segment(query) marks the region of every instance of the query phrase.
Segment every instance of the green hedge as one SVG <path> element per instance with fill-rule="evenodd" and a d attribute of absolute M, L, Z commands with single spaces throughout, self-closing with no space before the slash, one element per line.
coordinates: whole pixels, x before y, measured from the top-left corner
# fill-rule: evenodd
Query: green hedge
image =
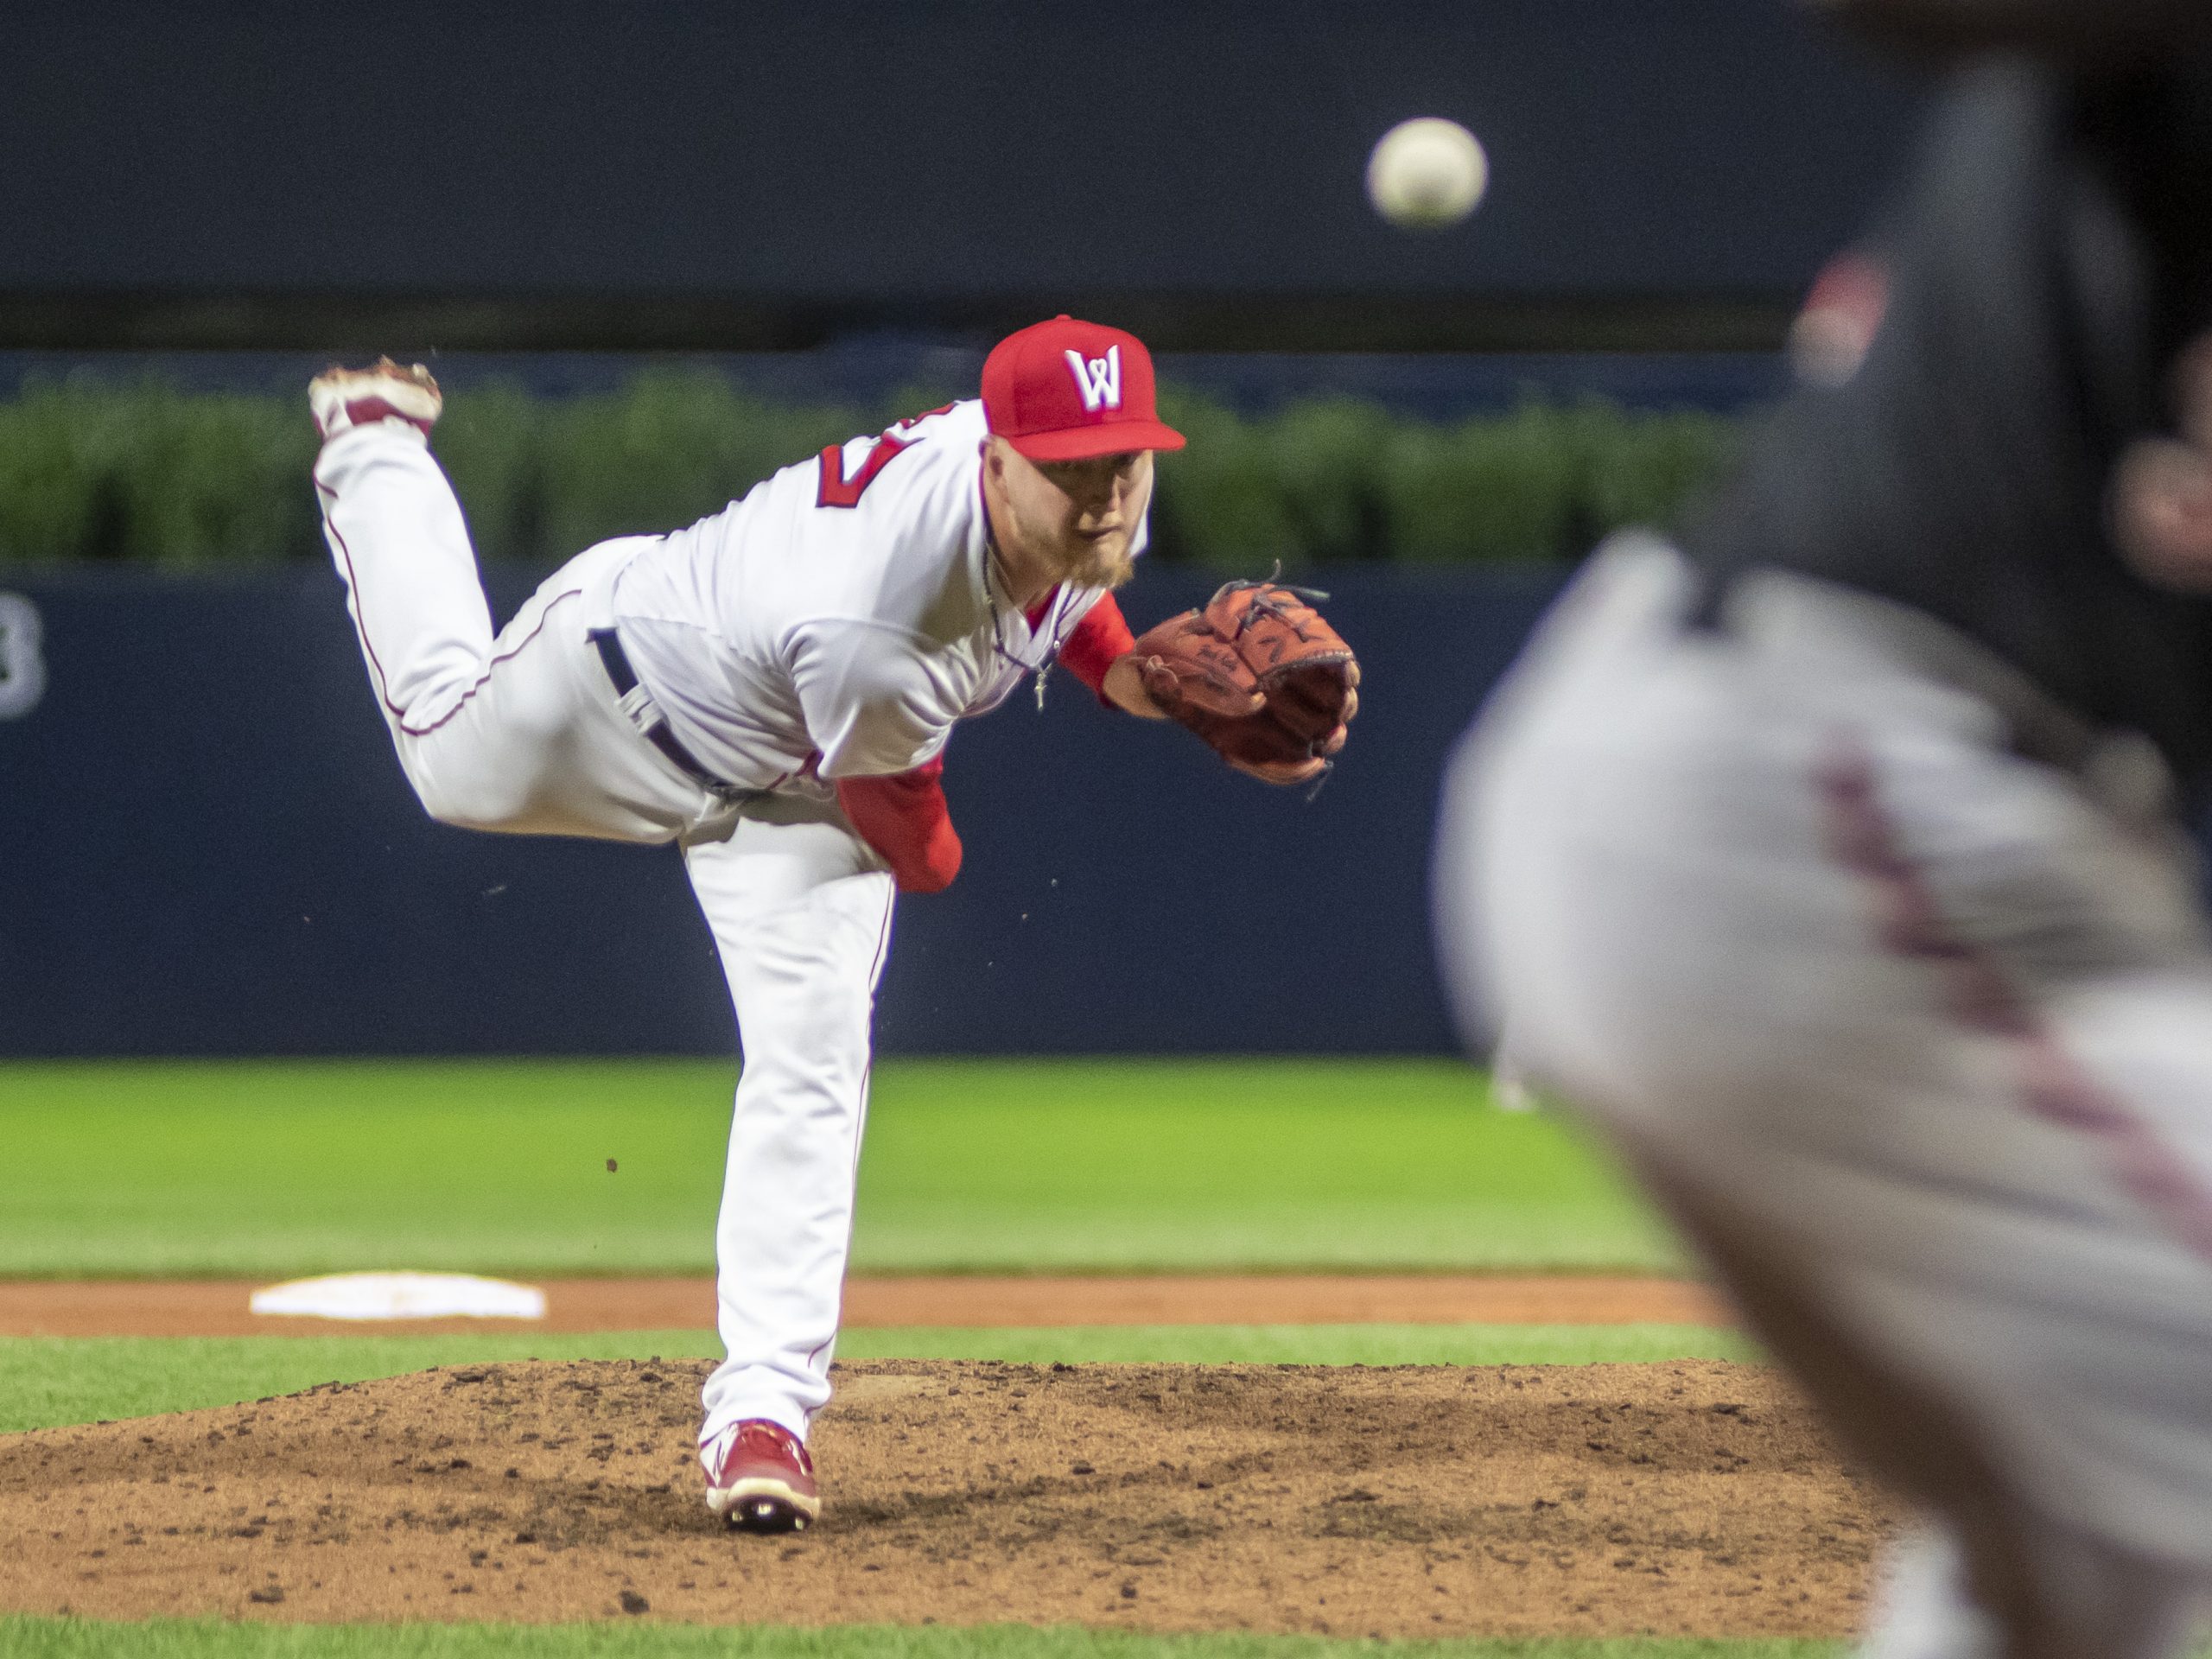
<path fill-rule="evenodd" d="M 1666 522 L 1728 456 L 1735 423 L 1700 412 L 1633 413 L 1598 399 L 1563 405 L 1530 400 L 1510 413 L 1435 425 L 1347 397 L 1316 398 L 1253 417 L 1186 391 L 1163 391 L 1163 412 L 1192 442 L 1163 466 L 1154 517 L 1154 552 L 1245 571 L 1281 556 L 1290 569 L 1317 561 L 1391 557 L 1430 561 L 1575 559 L 1602 533 L 1628 522 Z M 319 557 L 321 543 L 308 476 L 315 446 L 302 397 L 181 392 L 163 384 L 35 383 L 0 407 L 0 561 L 127 560 L 181 566 Z M 598 538 L 679 525 L 716 510 L 778 467 L 942 399 L 919 391 L 874 409 L 766 403 L 714 372 L 646 369 L 613 393 L 545 399 L 498 384 L 456 395 L 438 431 L 437 450 L 458 487 L 482 556 L 549 566 Z"/>

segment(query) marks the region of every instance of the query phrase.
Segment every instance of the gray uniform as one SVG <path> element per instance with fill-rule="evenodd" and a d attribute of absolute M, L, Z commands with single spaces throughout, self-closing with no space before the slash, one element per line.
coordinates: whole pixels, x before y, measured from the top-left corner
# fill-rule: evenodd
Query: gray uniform
<path fill-rule="evenodd" d="M 2164 153 L 2125 92 L 2086 99 L 2031 75 L 2001 70 L 1964 92 L 1890 246 L 1897 297 L 1859 381 L 1790 410 L 1720 511 L 1675 545 L 1628 537 L 1603 550 L 1560 604 L 1453 766 L 1437 854 L 1440 937 L 1471 1036 L 1505 1029 L 1517 1065 L 1611 1130 L 1771 1345 L 1827 1408 L 1853 1452 L 1917 1503 L 1926 1521 L 1902 1548 L 1872 1652 L 1889 1659 L 2171 1653 L 2212 1572 L 2212 944 L 2171 796 L 2212 743 L 2212 610 L 2139 581 L 2102 541 L 2102 480 L 2130 433 L 2156 423 L 2157 366 L 2207 319 L 2202 257 L 2173 257 L 2203 170 L 2171 169 L 2143 194 L 2100 185 L 2099 168 Z"/>
<path fill-rule="evenodd" d="M 1686 623 L 1700 588 L 1678 554 L 1649 542 L 1616 544 L 1584 573 L 1453 769 L 1440 850 L 1441 930 L 1471 1026 L 1502 1015 L 1521 1065 L 1614 1131 L 1782 1356 L 1805 1374 L 1864 1456 L 2037 1593 L 2057 1597 L 2079 1580 L 2080 1654 L 2161 1653 L 2212 1554 L 2212 965 L 2187 859 L 2153 804 L 2163 769 L 2136 743 L 2094 744 L 2073 772 L 2010 752 L 2008 698 L 2034 696 L 1968 646 L 1853 593 L 1780 572 L 1741 583 L 1722 631 Z M 2001 1648 L 1921 1641 L 1974 1600 L 1943 1573 L 1916 1563 L 1890 1654 L 1966 1656 Z M 2113 1640 L 2121 1613 L 2140 1639 Z"/>

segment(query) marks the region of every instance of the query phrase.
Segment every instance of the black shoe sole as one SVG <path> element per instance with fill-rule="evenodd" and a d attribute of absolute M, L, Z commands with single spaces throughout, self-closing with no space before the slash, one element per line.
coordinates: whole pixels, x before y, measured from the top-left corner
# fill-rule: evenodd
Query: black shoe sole
<path fill-rule="evenodd" d="M 757 1497 L 742 1500 L 725 1514 L 725 1522 L 731 1529 L 761 1535 L 787 1534 L 804 1530 L 810 1523 L 810 1517 L 787 1502 L 768 1497 Z"/>

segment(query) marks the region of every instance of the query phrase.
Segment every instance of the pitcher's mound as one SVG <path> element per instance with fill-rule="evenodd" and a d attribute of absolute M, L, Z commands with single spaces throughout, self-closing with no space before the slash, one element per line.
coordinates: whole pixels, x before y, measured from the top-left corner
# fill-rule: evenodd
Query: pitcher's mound
<path fill-rule="evenodd" d="M 450 1369 L 222 1409 L 0 1439 L 0 1533 L 11 1541 L 0 1606 L 105 1617 L 207 1613 L 305 1620 L 665 1618 L 693 1622 L 1046 1623 L 1423 1636 L 1468 1633 L 1827 1634 L 1857 1624 L 1881 1516 L 1773 1372 L 1719 1363 L 1496 1369 L 1054 1366 L 909 1361 L 840 1366 L 840 1397 L 814 1433 L 827 1507 L 819 1528 L 782 1540 L 728 1534 L 703 1509 L 692 1443 L 702 1363 L 531 1363 Z"/>

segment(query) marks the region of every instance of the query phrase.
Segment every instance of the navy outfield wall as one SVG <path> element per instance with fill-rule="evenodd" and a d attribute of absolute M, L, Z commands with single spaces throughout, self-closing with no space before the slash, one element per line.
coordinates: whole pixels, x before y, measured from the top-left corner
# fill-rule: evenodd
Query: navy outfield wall
<path fill-rule="evenodd" d="M 428 823 L 408 791 L 372 702 L 334 578 L 321 566 L 204 578 L 81 569 L 0 578 L 35 613 L 43 686 L 24 648 L 31 612 L 0 599 L 0 1049 L 10 1056 L 729 1052 L 734 1028 L 721 976 L 674 850 L 472 834 Z M 1556 572 L 1370 568 L 1330 572 L 1331 612 L 1363 655 L 1367 699 L 1340 772 L 1313 801 L 1230 774 L 1183 733 L 1106 712 L 1065 672 L 1053 675 L 1041 714 L 1027 691 L 955 734 L 947 783 L 969 858 L 950 893 L 902 901 L 878 1020 L 885 1052 L 1409 1052 L 1451 1046 L 1427 940 L 1424 875 L 1440 762 L 1559 579 Z M 1159 567 L 1140 575 L 1128 608 L 1145 620 L 1204 598 L 1213 577 Z M 529 591 L 529 574 L 495 570 L 491 583 L 502 615 Z"/>

